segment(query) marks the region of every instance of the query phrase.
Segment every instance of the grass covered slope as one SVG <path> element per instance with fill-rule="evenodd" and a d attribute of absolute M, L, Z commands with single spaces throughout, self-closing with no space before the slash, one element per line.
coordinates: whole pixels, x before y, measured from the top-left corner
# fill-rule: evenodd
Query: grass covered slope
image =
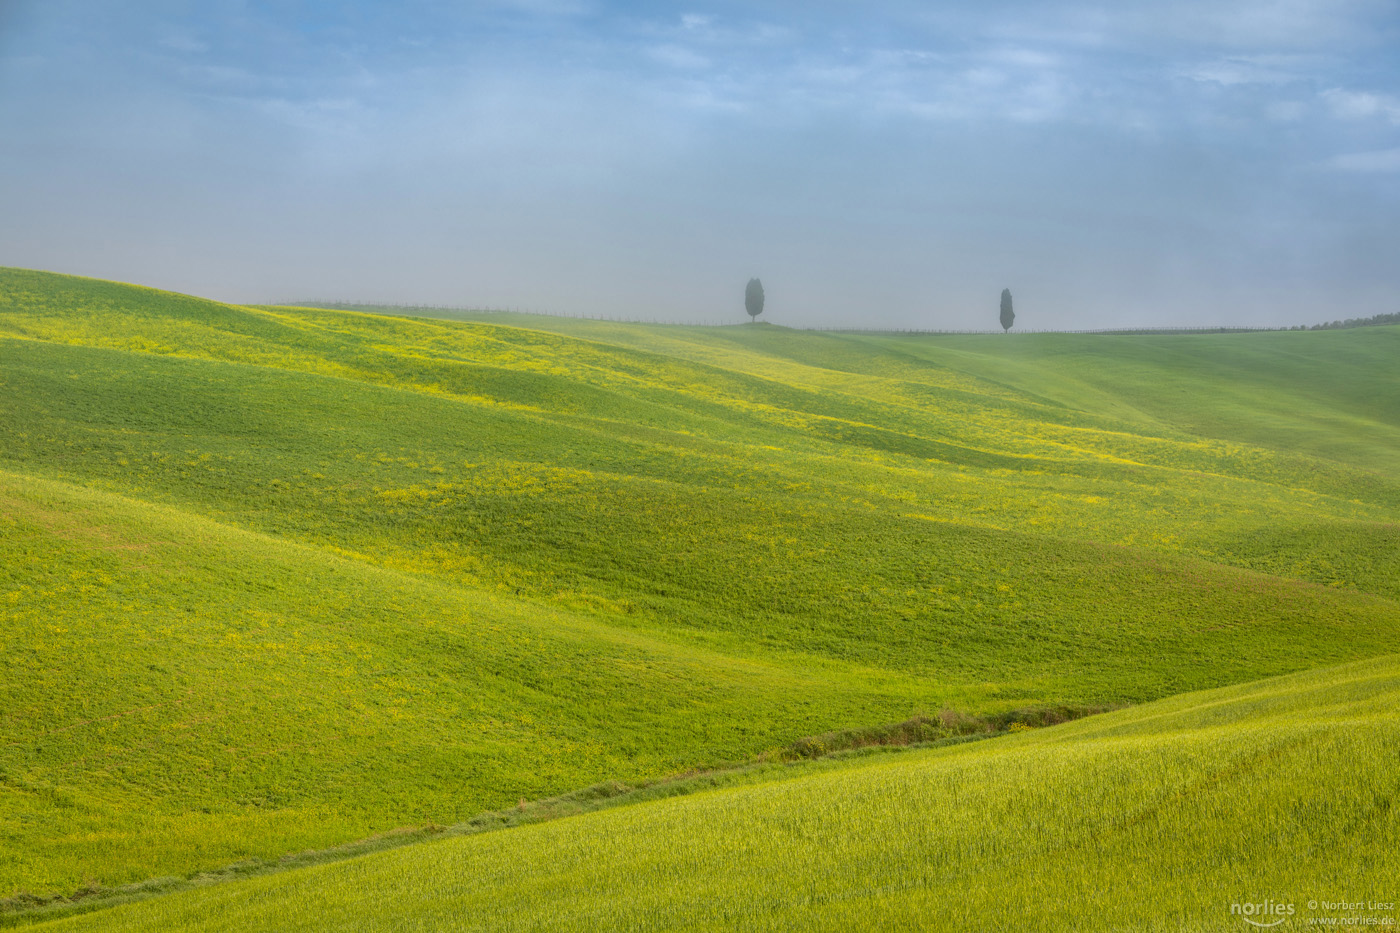
<path fill-rule="evenodd" d="M 40 927 L 73 931 L 396 930 L 841 930 L 950 929 L 1231 931 L 1247 928 L 1232 905 L 1293 904 L 1292 923 L 1368 912 L 1309 909 L 1308 901 L 1355 900 L 1360 895 L 1391 904 L 1400 866 L 1400 657 L 1393 656 L 1231 688 L 1191 694 L 1022 735 L 948 748 L 799 769 L 794 777 L 476 836 L 425 843 L 345 862 L 181 893 Z"/>
<path fill-rule="evenodd" d="M 448 323 L 306 309 L 245 309 L 126 285 L 0 269 L 0 833 L 0 897 L 179 874 L 491 809 L 609 779 L 637 780 L 753 754 L 804 735 L 938 712 L 1139 701 L 1384 653 L 1400 641 L 1400 399 L 1378 355 L 1400 329 L 1190 338 L 1202 357 L 1254 359 L 1236 372 L 1191 363 L 1182 346 L 1143 338 L 894 339 L 800 333 L 764 326 L 695 329 L 513 319 Z M 1265 395 L 1280 429 L 1232 439 L 1226 421 L 1201 422 L 1203 402 L 1243 412 Z M 1126 372 L 1192 386 L 1192 396 L 1150 409 Z M 1295 451 L 1287 438 L 1306 430 L 1337 441 L 1328 451 Z M 1270 357 L 1294 373 L 1291 386 L 1266 378 Z M 1228 341 L 1277 338 L 1243 355 Z M 1125 369 L 1121 396 L 1107 374 Z"/>
<path fill-rule="evenodd" d="M 6 820 L 0 875 L 18 891 L 73 891 L 94 878 L 112 884 L 334 844 L 398 826 L 459 821 L 481 811 L 591 783 L 672 773 L 700 762 L 734 760 L 830 721 L 883 722 L 938 701 L 936 688 L 851 665 L 780 657 L 750 660 L 607 626 L 569 612 L 441 583 L 105 493 L 0 472 L 0 580 L 4 580 L 0 815 Z"/>

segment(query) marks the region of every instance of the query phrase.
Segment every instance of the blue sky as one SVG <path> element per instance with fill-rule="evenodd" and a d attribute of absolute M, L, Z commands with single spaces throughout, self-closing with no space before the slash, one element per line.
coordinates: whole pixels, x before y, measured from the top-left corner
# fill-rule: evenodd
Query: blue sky
<path fill-rule="evenodd" d="M 893 2 L 608 3 L 589 0 L 496 0 L 461 3 L 0 0 L 0 263 L 135 281 L 234 301 L 371 300 L 502 307 L 682 320 L 740 319 L 746 279 L 762 276 L 775 324 L 994 328 L 1000 289 L 1011 287 L 1023 327 L 1070 328 L 1134 324 L 1301 323 L 1400 310 L 1400 0 L 917 3 Z"/>

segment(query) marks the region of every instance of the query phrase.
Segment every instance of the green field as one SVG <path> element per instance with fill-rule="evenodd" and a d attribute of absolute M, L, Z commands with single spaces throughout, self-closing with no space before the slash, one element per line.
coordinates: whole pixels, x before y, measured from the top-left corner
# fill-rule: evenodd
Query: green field
<path fill-rule="evenodd" d="M 1395 923 L 1400 863 L 1400 717 L 1400 655 L 1242 686 L 1183 696 L 1035 732 L 962 746 L 798 768 L 765 782 L 482 835 L 424 843 L 345 862 L 186 892 L 44 926 L 44 930 L 190 931 L 605 930 L 868 930 L 975 929 L 1145 931 L 1248 930 L 1234 905 L 1292 904 L 1291 922 L 1362 915 Z M 1360 897 L 1390 908 L 1338 910 L 1321 905 Z"/>
<path fill-rule="evenodd" d="M 938 714 L 1117 706 L 1390 654 L 1400 638 L 1400 327 L 1199 336 L 839 336 L 760 325 L 694 328 L 493 314 L 437 321 L 315 309 L 236 307 L 132 286 L 18 270 L 0 273 L 0 898 L 68 894 L 332 846 L 402 827 L 457 823 L 476 814 L 606 781 L 638 782 L 751 757 L 808 735 Z M 880 763 L 879 769 L 1018 767 L 1122 769 L 1124 758 L 1056 760 L 1109 720 L 1096 718 L 1049 731 Z M 1211 747 L 1143 735 L 1170 774 L 1196 775 Z M 1366 846 L 1394 836 L 1391 811 L 1353 811 L 1350 819 Z M 1304 795 L 1336 790 L 1317 768 L 1288 779 Z M 841 768 L 840 781 L 876 781 L 876 771 Z M 1312 712 L 1269 722 L 1306 730 Z M 587 818 L 644 819 L 641 807 Z M 689 922 L 681 906 L 654 923 Z M 570 833 L 573 820 L 528 831 Z"/>

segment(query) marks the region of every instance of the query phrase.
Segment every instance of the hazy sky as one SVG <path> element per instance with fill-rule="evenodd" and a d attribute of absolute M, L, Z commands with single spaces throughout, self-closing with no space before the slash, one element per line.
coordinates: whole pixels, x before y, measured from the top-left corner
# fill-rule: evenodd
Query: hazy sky
<path fill-rule="evenodd" d="M 673 4 L 561 0 L 426 2 L 0 0 L 0 263 L 133 281 L 235 301 L 382 300 L 692 320 L 743 319 L 744 282 L 761 275 L 775 324 L 994 328 L 1001 288 L 1010 287 L 1024 328 L 1190 323 L 1302 323 L 1400 310 L 1400 0 L 1162 0 L 1158 2 L 861 2 L 762 0 Z"/>

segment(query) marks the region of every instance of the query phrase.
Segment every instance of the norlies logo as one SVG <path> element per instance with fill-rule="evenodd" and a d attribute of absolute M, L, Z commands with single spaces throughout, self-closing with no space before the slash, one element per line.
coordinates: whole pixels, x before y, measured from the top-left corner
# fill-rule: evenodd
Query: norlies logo
<path fill-rule="evenodd" d="M 1231 908 L 1231 915 L 1240 915 L 1245 922 L 1257 927 L 1273 927 L 1283 923 L 1296 912 L 1294 903 L 1283 904 L 1268 899 L 1260 903 L 1232 903 Z"/>

